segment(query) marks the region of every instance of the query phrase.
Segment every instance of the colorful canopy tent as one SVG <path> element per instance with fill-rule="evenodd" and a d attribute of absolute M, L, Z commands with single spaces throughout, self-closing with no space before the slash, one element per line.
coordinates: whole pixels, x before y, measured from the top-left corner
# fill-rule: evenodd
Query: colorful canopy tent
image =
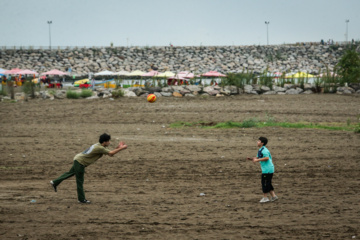
<path fill-rule="evenodd" d="M 127 71 L 118 71 L 120 72 L 116 72 L 112 75 L 123 76 L 127 76 L 131 73 Z"/>
<path fill-rule="evenodd" d="M 181 71 L 183 72 L 180 72 L 174 76 L 170 77 L 168 77 L 168 85 L 177 85 L 188 84 L 188 82 L 187 80 L 191 79 L 189 78 L 194 78 L 194 74 L 186 71 Z"/>
<path fill-rule="evenodd" d="M 4 71 L 2 74 L 9 75 L 14 74 L 18 74 L 18 72 L 22 71 L 22 69 L 16 68 L 13 69 Z"/>
<path fill-rule="evenodd" d="M 208 72 L 203 74 L 200 76 L 209 77 L 225 77 L 227 76 L 216 71 L 210 71 Z"/>
<path fill-rule="evenodd" d="M 110 76 L 114 74 L 114 72 L 106 70 L 105 71 L 101 71 L 101 72 L 93 74 L 96 76 Z"/>
<path fill-rule="evenodd" d="M 275 72 L 273 73 L 274 77 L 280 77 L 284 74 L 280 72 L 279 72 Z"/>
<path fill-rule="evenodd" d="M 266 75 L 264 76 L 270 77 L 277 78 L 282 76 L 282 73 L 280 72 L 273 72 L 275 73 L 269 72 L 264 73 L 266 74 L 261 74 L 262 76 Z"/>
<path fill-rule="evenodd" d="M 183 71 L 179 72 L 177 75 L 176 73 L 176 77 L 184 78 L 188 78 L 188 79 L 196 77 L 194 75 L 194 74 L 187 71 Z"/>
<path fill-rule="evenodd" d="M 26 69 L 26 70 L 19 71 L 17 74 L 26 75 L 38 75 L 38 73 L 37 72 Z"/>
<path fill-rule="evenodd" d="M 157 71 L 151 71 L 146 73 L 140 76 L 145 77 L 153 77 L 158 75 L 159 74 L 161 73 Z"/>
<path fill-rule="evenodd" d="M 285 77 L 288 78 L 311 78 L 315 77 L 314 75 L 303 72 L 299 72 L 292 75 L 288 76 Z"/>
<path fill-rule="evenodd" d="M 174 73 L 170 71 L 166 71 L 166 72 L 158 74 L 157 77 L 171 77 L 175 76 L 175 73 Z"/>
<path fill-rule="evenodd" d="M 61 71 L 56 69 L 53 69 L 47 72 L 42 73 L 39 75 L 57 75 L 61 76 L 62 75 L 68 75 L 68 73 L 64 72 Z"/>
<path fill-rule="evenodd" d="M 127 76 L 141 76 L 146 73 L 139 70 L 136 70 L 132 72 Z"/>

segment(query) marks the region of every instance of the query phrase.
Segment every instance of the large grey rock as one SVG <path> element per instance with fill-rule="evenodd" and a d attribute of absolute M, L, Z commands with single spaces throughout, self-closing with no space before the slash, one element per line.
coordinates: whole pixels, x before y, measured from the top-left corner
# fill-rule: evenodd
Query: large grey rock
<path fill-rule="evenodd" d="M 192 92 L 201 92 L 202 91 L 202 87 L 201 87 L 198 85 L 188 85 L 184 88 L 187 89 Z"/>
<path fill-rule="evenodd" d="M 170 92 L 166 92 L 162 91 L 160 94 L 165 97 L 171 97 L 172 95 L 172 93 Z"/>
<path fill-rule="evenodd" d="M 299 94 L 299 93 L 296 89 L 292 88 L 287 90 L 286 89 L 286 94 L 294 95 L 295 94 Z"/>
<path fill-rule="evenodd" d="M 148 88 L 145 89 L 150 93 L 159 92 L 163 91 L 162 90 L 162 88 L 160 87 L 150 87 Z"/>
<path fill-rule="evenodd" d="M 137 96 L 141 96 L 141 95 L 149 93 L 149 92 L 144 89 L 140 88 L 138 88 L 134 90 L 134 92 Z"/>
<path fill-rule="evenodd" d="M 137 95 L 132 91 L 125 89 L 124 92 L 124 96 L 127 97 L 136 97 Z"/>
<path fill-rule="evenodd" d="M 307 91 L 305 90 L 310 90 L 315 88 L 315 86 L 309 83 L 305 83 L 304 86 L 304 90 Z"/>
<path fill-rule="evenodd" d="M 187 89 L 183 89 L 179 91 L 182 95 L 188 94 L 192 92 L 191 91 Z"/>
<path fill-rule="evenodd" d="M 165 93 L 163 92 L 168 93 L 172 93 L 174 90 L 170 87 L 166 87 L 162 88 L 162 91 L 160 92 Z"/>
<path fill-rule="evenodd" d="M 355 93 L 355 90 L 353 88 L 349 87 L 345 87 L 347 86 L 343 87 L 338 87 L 337 89 L 337 93 L 340 94 L 350 94 Z"/>
<path fill-rule="evenodd" d="M 156 92 L 152 93 L 158 98 L 158 97 L 162 97 L 162 96 L 161 92 Z"/>
<path fill-rule="evenodd" d="M 98 99 L 100 98 L 96 95 L 92 95 L 94 96 L 87 97 L 86 99 L 91 99 L 89 100 L 94 99 Z"/>
<path fill-rule="evenodd" d="M 288 89 L 277 86 L 273 86 L 273 90 L 278 93 L 280 92 L 284 92 Z"/>
<path fill-rule="evenodd" d="M 220 94 L 228 96 L 232 95 L 231 94 L 230 90 L 223 88 L 220 90 Z"/>
<path fill-rule="evenodd" d="M 244 88 L 244 92 L 250 94 L 253 90 L 253 86 L 251 85 L 245 85 Z"/>
<path fill-rule="evenodd" d="M 179 92 L 184 90 L 185 88 L 185 86 L 181 86 L 183 85 L 179 86 L 172 86 L 170 87 L 174 90 L 173 91 Z"/>
<path fill-rule="evenodd" d="M 58 99 L 65 99 L 66 97 L 66 91 L 64 90 L 59 90 L 61 91 L 56 91 L 54 95 L 55 98 Z"/>
<path fill-rule="evenodd" d="M 271 90 L 269 87 L 265 86 L 261 86 L 261 89 L 260 87 L 261 92 L 267 92 Z"/>
<path fill-rule="evenodd" d="M 284 84 L 284 88 L 288 90 L 289 89 L 295 88 L 296 86 L 292 84 Z"/>
<path fill-rule="evenodd" d="M 297 87 L 296 90 L 296 92 L 297 90 L 299 94 L 303 92 L 304 90 L 301 88 Z"/>
<path fill-rule="evenodd" d="M 311 90 L 307 90 L 302 93 L 304 94 L 311 94 L 315 93 Z"/>
<path fill-rule="evenodd" d="M 203 88 L 203 92 L 207 93 L 211 92 L 215 90 L 213 86 L 208 86 Z"/>
<path fill-rule="evenodd" d="M 229 91 L 230 93 L 230 95 L 235 95 L 239 93 L 239 91 L 237 87 L 235 86 L 226 86 L 223 88 L 226 92 Z"/>

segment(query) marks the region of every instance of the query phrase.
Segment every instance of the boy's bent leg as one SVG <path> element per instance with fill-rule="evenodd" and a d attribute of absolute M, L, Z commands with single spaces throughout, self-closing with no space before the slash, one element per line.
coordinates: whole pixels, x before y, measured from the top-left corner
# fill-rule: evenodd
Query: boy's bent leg
<path fill-rule="evenodd" d="M 67 172 L 63 174 L 59 177 L 56 179 L 52 181 L 54 186 L 56 187 L 57 186 L 64 180 L 71 177 L 75 175 L 74 164 L 71 169 Z"/>
<path fill-rule="evenodd" d="M 84 178 L 85 167 L 78 162 L 76 161 L 74 161 L 74 166 L 76 178 L 77 190 L 78 199 L 80 202 L 85 200 L 85 196 L 83 188 Z"/>

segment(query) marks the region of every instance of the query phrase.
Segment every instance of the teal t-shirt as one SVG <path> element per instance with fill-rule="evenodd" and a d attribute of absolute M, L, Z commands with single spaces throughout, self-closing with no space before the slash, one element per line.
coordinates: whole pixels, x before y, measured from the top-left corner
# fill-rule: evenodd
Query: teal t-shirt
<path fill-rule="evenodd" d="M 262 171 L 263 174 L 274 173 L 274 166 L 272 161 L 272 157 L 269 150 L 264 146 L 259 149 L 257 156 L 259 158 L 269 157 L 269 160 L 265 161 L 260 161 L 260 163 Z"/>

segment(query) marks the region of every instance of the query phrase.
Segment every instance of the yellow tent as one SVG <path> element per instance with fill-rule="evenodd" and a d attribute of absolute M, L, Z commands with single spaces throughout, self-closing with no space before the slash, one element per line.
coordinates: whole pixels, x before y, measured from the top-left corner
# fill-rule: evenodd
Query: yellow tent
<path fill-rule="evenodd" d="M 175 76 L 175 73 L 174 73 L 170 71 L 166 71 L 166 72 L 158 74 L 156 77 L 171 77 Z"/>
<path fill-rule="evenodd" d="M 303 72 L 298 72 L 298 73 L 285 77 L 288 78 L 313 78 L 314 76 L 314 75 Z"/>
<path fill-rule="evenodd" d="M 135 70 L 137 71 L 134 71 L 127 75 L 128 76 L 140 76 L 146 73 L 139 70 Z"/>

